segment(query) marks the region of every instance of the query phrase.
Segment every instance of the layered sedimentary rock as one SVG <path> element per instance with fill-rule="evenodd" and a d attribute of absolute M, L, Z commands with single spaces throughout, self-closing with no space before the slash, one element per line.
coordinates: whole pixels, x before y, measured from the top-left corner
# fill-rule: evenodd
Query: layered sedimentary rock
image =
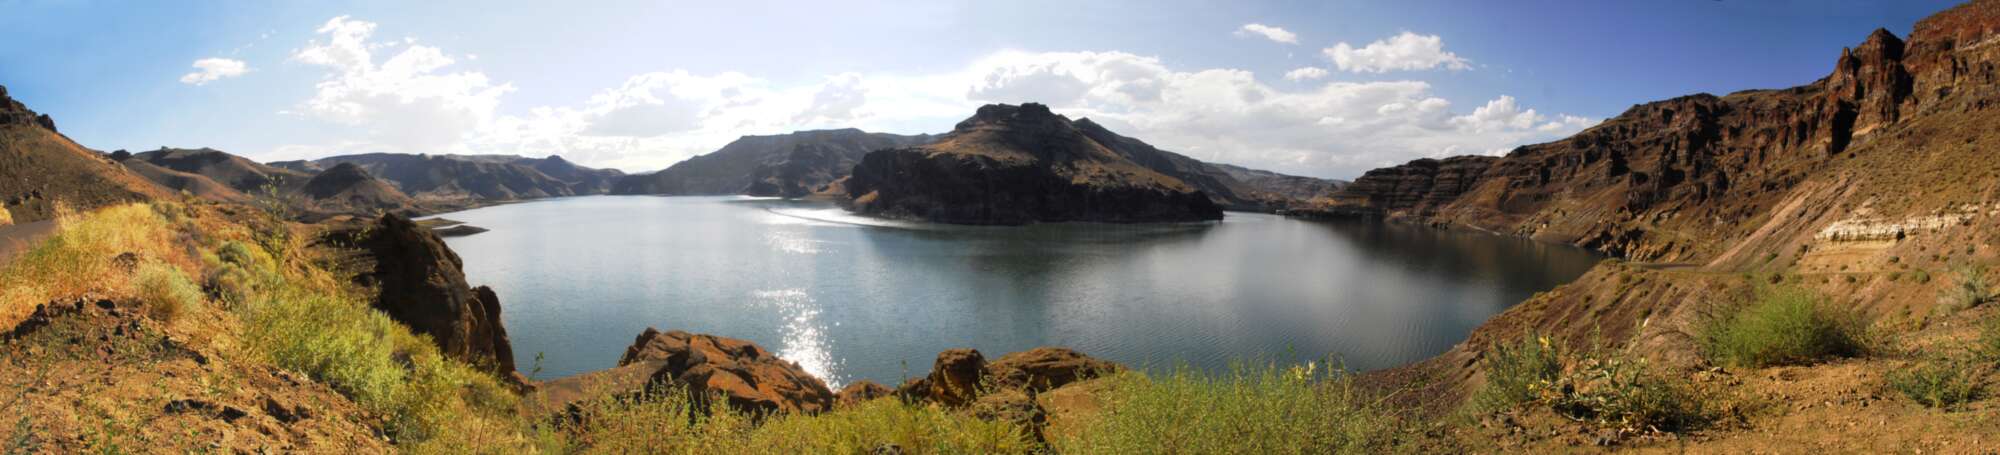
<path fill-rule="evenodd" d="M 1462 156 L 1443 159 L 1418 159 L 1402 165 L 1372 170 L 1332 193 L 1331 198 L 1342 207 L 1352 208 L 1352 214 L 1382 215 L 1390 213 L 1427 215 L 1439 207 L 1450 203 L 1477 183 L 1484 173 L 1498 158 L 1483 156 Z"/>
<path fill-rule="evenodd" d="M 1772 214 L 1797 199 L 1797 214 L 1818 215 L 1825 210 L 1817 206 L 1841 186 L 1828 182 L 1809 186 L 1828 193 L 1806 198 L 1792 193 L 1808 181 L 1845 175 L 1830 171 L 1867 154 L 1913 154 L 1901 164 L 1922 161 L 1924 147 L 1942 147 L 1890 128 L 1918 117 L 1939 117 L 1952 124 L 1991 123 L 1994 116 L 1974 113 L 1993 107 L 1993 2 L 1975 2 L 1921 21 L 1908 44 L 1883 29 L 1873 32 L 1858 46 L 1841 51 L 1826 79 L 1790 89 L 1744 91 L 1722 96 L 1699 94 L 1640 105 L 1564 140 L 1521 147 L 1500 158 L 1466 157 L 1426 161 L 1372 171 L 1338 193 L 1322 212 L 1369 213 L 1503 232 L 1584 246 L 1637 259 L 1678 261 L 1719 256 L 1732 241 L 1753 237 Z M 1850 175 L 1874 181 L 1878 171 Z M 1787 233 L 1807 232 L 1809 228 L 1785 228 Z"/>
<path fill-rule="evenodd" d="M 845 184 L 850 209 L 863 214 L 962 224 L 1016 224 L 1071 221 L 1130 222 L 1220 220 L 1222 208 L 1201 191 L 1183 180 L 1149 169 L 1087 134 L 1076 122 L 1050 112 L 1046 106 L 1032 104 L 985 106 L 935 143 L 919 147 L 880 150 L 865 155 Z"/>

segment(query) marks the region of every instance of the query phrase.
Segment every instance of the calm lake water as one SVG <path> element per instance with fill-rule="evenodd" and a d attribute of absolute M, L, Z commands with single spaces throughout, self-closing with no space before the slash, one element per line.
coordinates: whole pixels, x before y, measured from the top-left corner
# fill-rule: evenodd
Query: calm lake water
<path fill-rule="evenodd" d="M 1335 355 L 1357 370 L 1396 366 L 1443 352 L 1485 319 L 1535 293 L 1574 279 L 1600 258 L 1580 249 L 1496 236 L 1363 222 L 1316 222 L 1232 211 L 1222 222 L 1143 225 L 1060 224 L 1019 227 L 972 227 L 893 222 L 851 216 L 826 203 L 731 197 L 643 197 L 595 196 L 496 206 L 443 215 L 493 231 L 449 240 L 472 283 L 491 285 L 499 294 L 520 367 L 526 372 L 542 352 L 540 380 L 611 367 L 637 334 L 648 326 L 750 339 L 837 385 L 865 378 L 894 385 L 906 377 L 925 374 L 939 350 L 972 346 L 992 357 L 1044 345 L 1059 345 L 1130 365 L 1165 369 L 1180 364 L 1220 371 L 1236 359 L 1309 360 Z"/>

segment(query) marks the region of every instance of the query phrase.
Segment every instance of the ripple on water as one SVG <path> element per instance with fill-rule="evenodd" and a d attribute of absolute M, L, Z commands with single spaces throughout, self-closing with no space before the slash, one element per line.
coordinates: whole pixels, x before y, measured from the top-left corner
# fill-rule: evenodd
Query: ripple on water
<path fill-rule="evenodd" d="M 842 381 L 839 372 L 839 360 L 833 357 L 825 325 L 819 318 L 820 311 L 816 301 L 802 289 L 753 291 L 753 297 L 759 304 L 775 310 L 784 320 L 782 345 L 777 354 L 780 358 L 796 363 L 806 372 L 822 379 L 829 387 L 838 389 Z"/>

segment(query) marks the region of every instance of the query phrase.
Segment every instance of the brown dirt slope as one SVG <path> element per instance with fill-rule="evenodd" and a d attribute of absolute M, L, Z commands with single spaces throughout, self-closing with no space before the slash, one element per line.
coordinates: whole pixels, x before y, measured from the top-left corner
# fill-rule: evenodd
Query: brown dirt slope
<path fill-rule="evenodd" d="M 54 122 L 45 115 L 39 115 L 8 96 L 4 88 L 0 86 L 0 209 L 8 210 L 13 223 L 28 223 L 52 218 L 58 204 L 81 210 L 113 204 L 167 196 L 167 192 L 143 178 L 130 172 L 115 162 L 72 141 L 55 130 Z"/>
<path fill-rule="evenodd" d="M 1433 411 L 1454 408 L 1483 382 L 1480 365 L 1492 344 L 1532 332 L 1629 351 L 1737 397 L 1764 397 L 1765 404 L 1741 413 L 1742 428 L 1719 428 L 1656 448 L 1719 452 L 1790 451 L 1805 447 L 1861 452 L 1903 447 L 1976 453 L 1978 434 L 1992 435 L 1998 420 L 1991 396 L 1958 413 L 1929 412 L 1887 390 L 1881 375 L 1923 357 L 1949 353 L 1923 340 L 1964 336 L 1962 328 L 1986 313 L 1940 310 L 1968 266 L 2000 264 L 2000 153 L 2000 71 L 2000 1 L 1982 0 L 1952 8 L 1919 22 L 1907 43 L 1880 29 L 1840 55 L 1829 77 L 1795 88 L 1690 96 L 1636 106 L 1626 113 L 1562 141 L 1522 147 L 1452 184 L 1401 185 L 1407 178 L 1360 179 L 1323 213 L 1383 215 L 1390 218 L 1494 231 L 1593 248 L 1642 262 L 1609 261 L 1570 284 L 1536 296 L 1494 318 L 1446 353 L 1415 365 L 1372 374 L 1369 380 L 1422 390 L 1404 397 Z M 1696 325 L 1720 305 L 1750 300 L 1756 288 L 1776 283 L 1804 287 L 1867 317 L 1884 339 L 1877 355 L 1820 366 L 1714 371 L 1695 345 Z M 1405 176 L 1441 166 L 1414 163 L 1378 176 Z M 1543 441 L 1512 449 L 1555 450 L 1564 443 Z"/>

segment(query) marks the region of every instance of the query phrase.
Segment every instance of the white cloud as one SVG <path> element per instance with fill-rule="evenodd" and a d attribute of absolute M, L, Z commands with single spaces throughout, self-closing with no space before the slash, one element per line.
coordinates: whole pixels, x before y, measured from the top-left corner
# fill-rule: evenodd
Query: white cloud
<path fill-rule="evenodd" d="M 1297 81 L 1317 79 L 1323 78 L 1329 74 L 1327 70 L 1317 67 L 1302 67 L 1288 72 L 1283 76 L 1285 80 Z"/>
<path fill-rule="evenodd" d="M 1470 153 L 1498 153 L 1519 145 L 1564 137 L 1596 122 L 1571 115 L 1544 115 L 1505 95 L 1463 112 L 1434 92 L 1428 82 L 1409 80 L 1288 84 L 1283 89 L 1260 82 L 1251 71 L 1230 68 L 1176 69 L 1159 58 L 1120 52 L 996 52 L 946 72 L 903 74 L 838 73 L 802 83 L 783 84 L 740 72 L 697 73 L 671 69 L 635 75 L 574 104 L 534 107 L 506 115 L 496 112 L 510 85 L 488 81 L 482 73 L 452 70 L 453 61 L 439 49 L 411 44 L 370 42 L 373 24 L 337 18 L 321 29 L 321 38 L 295 53 L 297 60 L 330 70 L 300 113 L 354 128 L 358 135 L 331 144 L 289 146 L 279 151 L 301 155 L 383 151 L 443 153 L 559 154 L 586 165 L 649 172 L 712 151 L 743 135 L 777 134 L 804 129 L 852 127 L 902 133 L 941 133 L 985 103 L 1041 102 L 1072 118 L 1088 117 L 1120 133 L 1200 159 L 1305 175 L 1351 177 L 1373 168 L 1418 158 Z M 1305 81 L 1325 77 L 1325 68 L 1304 68 L 1287 73 L 1287 79 Z"/>
<path fill-rule="evenodd" d="M 1256 23 L 1242 25 L 1235 33 L 1238 36 L 1249 36 L 1253 35 L 1260 36 L 1274 42 L 1289 44 L 1296 44 L 1298 43 L 1296 34 L 1279 27 L 1265 25 Z"/>
<path fill-rule="evenodd" d="M 179 77 L 181 83 L 199 86 L 214 81 L 226 78 L 241 76 L 249 71 L 247 64 L 243 61 L 224 58 L 205 58 L 194 61 L 191 66 L 198 70 Z"/>
<path fill-rule="evenodd" d="M 300 113 L 357 129 L 367 138 L 367 146 L 383 151 L 418 153 L 435 152 L 459 142 L 464 136 L 491 121 L 501 95 L 514 89 L 508 84 L 494 84 L 480 71 L 450 72 L 442 71 L 456 62 L 438 48 L 413 44 L 413 40 L 369 42 L 377 24 L 341 17 L 332 18 L 316 32 L 327 41 L 314 40 L 292 54 L 295 61 L 328 69 L 329 73 L 315 85 L 315 94 L 301 104 Z M 377 63 L 376 51 L 394 54 Z"/>
<path fill-rule="evenodd" d="M 1402 70 L 1426 70 L 1442 67 L 1455 71 L 1470 69 L 1469 62 L 1453 53 L 1443 50 L 1443 40 L 1437 35 L 1420 35 L 1405 31 L 1391 38 L 1376 41 L 1358 49 L 1344 42 L 1322 51 L 1333 60 L 1339 69 L 1357 73 L 1366 72 L 1379 73 Z"/>

